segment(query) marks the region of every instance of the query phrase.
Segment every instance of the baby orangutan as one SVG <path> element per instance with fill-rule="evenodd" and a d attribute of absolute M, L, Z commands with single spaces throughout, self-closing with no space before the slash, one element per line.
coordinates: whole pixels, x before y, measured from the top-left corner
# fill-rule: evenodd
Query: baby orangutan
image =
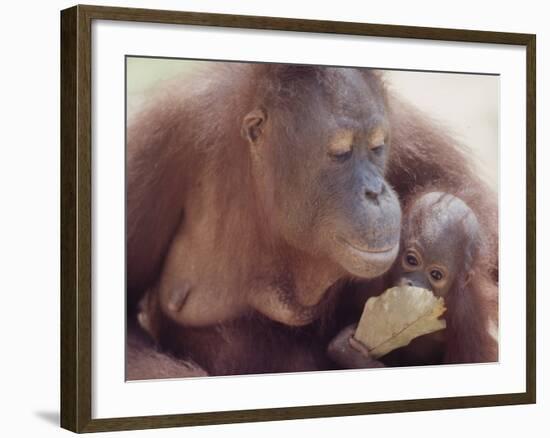
<path fill-rule="evenodd" d="M 436 297 L 443 297 L 447 309 L 443 317 L 446 321 L 446 329 L 416 338 L 408 345 L 393 351 L 382 358 L 380 362 L 370 357 L 367 349 L 353 337 L 356 324 L 346 327 L 329 343 L 328 354 L 338 365 L 348 368 L 363 368 L 383 366 L 406 366 L 436 364 L 493 362 L 498 360 L 498 347 L 495 330 L 497 320 L 498 296 L 497 286 L 490 278 L 485 245 L 480 225 L 474 213 L 467 204 L 457 197 L 447 193 L 437 192 L 427 192 L 414 197 L 404 208 L 400 254 L 390 271 L 382 280 L 382 289 L 363 283 L 358 286 L 363 297 L 378 295 L 388 288 L 396 286 L 412 286 L 431 290 Z"/>

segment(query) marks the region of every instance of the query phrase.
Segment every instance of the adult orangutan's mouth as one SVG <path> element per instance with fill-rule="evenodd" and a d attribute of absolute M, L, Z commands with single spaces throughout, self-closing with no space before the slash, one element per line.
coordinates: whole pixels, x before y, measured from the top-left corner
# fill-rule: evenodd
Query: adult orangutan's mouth
<path fill-rule="evenodd" d="M 338 237 L 337 242 L 345 253 L 340 254 L 338 261 L 349 273 L 362 278 L 373 278 L 381 275 L 387 271 L 394 262 L 398 255 L 399 249 L 399 241 L 393 245 L 389 245 L 380 247 L 365 247 L 352 244 L 345 239 Z"/>
<path fill-rule="evenodd" d="M 385 254 L 393 252 L 398 245 L 396 243 L 395 245 L 378 248 L 365 248 L 359 247 L 351 243 L 344 238 L 338 237 L 338 240 L 344 245 L 357 252 L 365 254 L 365 255 L 370 254 Z"/>

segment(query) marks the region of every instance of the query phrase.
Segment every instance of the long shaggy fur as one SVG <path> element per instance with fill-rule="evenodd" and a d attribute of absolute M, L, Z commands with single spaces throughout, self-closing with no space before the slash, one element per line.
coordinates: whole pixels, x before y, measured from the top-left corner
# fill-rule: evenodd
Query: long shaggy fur
<path fill-rule="evenodd" d="M 249 154 L 242 153 L 241 122 L 247 111 L 258 103 L 270 101 L 281 109 L 289 99 L 315 111 L 315 106 L 309 97 L 334 81 L 329 69 L 308 67 L 300 68 L 274 65 L 229 63 L 213 63 L 207 71 L 197 71 L 194 76 L 168 82 L 133 119 L 128 128 L 128 144 L 132 145 L 127 158 L 127 285 L 129 322 L 135 320 L 137 304 L 142 294 L 157 281 L 167 251 L 177 230 L 186 219 L 186 211 L 178 206 L 183 196 L 203 184 L 211 185 L 219 202 L 214 213 L 220 222 L 232 225 L 227 229 L 240 229 L 238 242 L 233 235 L 219 235 L 220 244 L 236 248 L 231 261 L 236 273 L 252 260 L 259 251 L 271 244 L 269 234 L 264 231 L 270 228 L 269 206 L 258 202 L 250 172 Z M 456 298 L 461 303 L 452 323 L 456 328 L 457 344 L 461 350 L 449 355 L 447 360 L 453 361 L 457 355 L 471 354 L 472 335 L 481 330 L 471 315 L 493 306 L 492 282 L 487 279 L 486 267 L 493 278 L 498 277 L 497 240 L 498 228 L 496 198 L 476 174 L 467 150 L 456 144 L 443 128 L 423 116 L 412 106 L 390 94 L 384 99 L 390 111 L 391 149 L 386 178 L 403 200 L 427 186 L 457 187 L 469 194 L 466 200 L 479 218 L 487 244 L 486 263 L 469 278 L 466 289 L 478 291 L 471 300 Z M 324 367 L 317 354 L 342 326 L 352 287 L 343 279 L 334 295 L 346 298 L 328 307 L 311 326 L 296 330 L 253 316 L 237 323 L 211 328 L 193 338 L 201 341 L 205 359 L 220 349 L 219 361 L 230 365 L 222 370 L 217 364 L 206 363 L 211 372 L 221 373 L 239 368 L 231 361 L 250 362 L 251 368 L 272 366 L 295 358 L 298 369 L 318 369 Z M 130 325 L 128 343 L 128 375 L 143 378 L 158 377 L 155 362 L 164 370 L 169 370 L 172 359 L 135 342 L 143 334 Z M 366 69 L 363 73 L 372 93 L 386 93 L 382 75 Z M 229 205 L 240 212 L 237 218 L 227 214 Z M 234 329 L 240 324 L 245 327 L 245 332 Z M 213 270 L 219 261 L 212 259 Z"/>

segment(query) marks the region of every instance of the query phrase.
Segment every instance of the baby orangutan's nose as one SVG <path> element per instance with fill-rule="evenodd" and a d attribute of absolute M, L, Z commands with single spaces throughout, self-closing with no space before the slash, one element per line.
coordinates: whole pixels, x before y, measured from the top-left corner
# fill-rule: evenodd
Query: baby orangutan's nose
<path fill-rule="evenodd" d="M 416 287 L 431 290 L 432 288 L 430 283 L 422 271 L 415 271 L 413 272 L 406 272 L 399 278 L 397 282 L 397 286 L 404 287 L 408 286 L 409 287 Z"/>

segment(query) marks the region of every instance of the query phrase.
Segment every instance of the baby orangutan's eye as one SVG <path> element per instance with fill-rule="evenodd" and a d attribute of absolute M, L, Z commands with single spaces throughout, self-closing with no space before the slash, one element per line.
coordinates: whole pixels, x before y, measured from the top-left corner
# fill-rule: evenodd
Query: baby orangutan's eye
<path fill-rule="evenodd" d="M 409 253 L 408 255 L 407 253 L 405 260 L 408 265 L 411 266 L 415 267 L 419 265 L 419 261 L 418 260 L 414 254 Z"/>
<path fill-rule="evenodd" d="M 434 269 L 430 271 L 430 275 L 434 281 L 441 281 L 443 278 L 443 273 L 440 271 L 436 269 Z"/>

